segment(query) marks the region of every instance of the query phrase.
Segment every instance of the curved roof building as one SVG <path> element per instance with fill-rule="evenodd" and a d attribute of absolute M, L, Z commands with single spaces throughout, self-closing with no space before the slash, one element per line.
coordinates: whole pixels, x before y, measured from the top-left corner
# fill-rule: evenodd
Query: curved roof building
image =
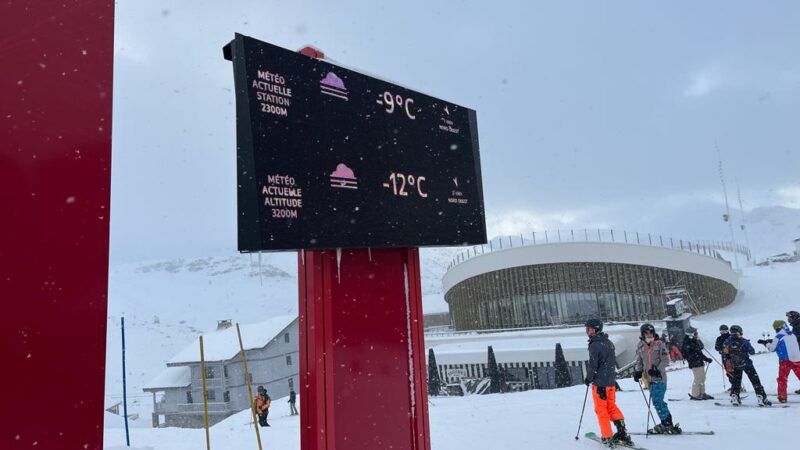
<path fill-rule="evenodd" d="M 533 239 L 517 238 L 494 241 L 488 246 L 472 248 L 451 263 L 443 279 L 443 288 L 455 330 L 498 329 L 580 324 L 590 317 L 599 317 L 606 321 L 637 321 L 661 319 L 666 315 L 665 306 L 669 291 L 686 290 L 690 308 L 696 312 L 710 311 L 732 303 L 737 293 L 738 274 L 721 255 L 734 252 L 749 258 L 749 252 L 746 248 L 722 242 L 695 243 L 654 236 L 619 232 L 611 236 L 580 230 L 581 240 L 564 240 L 560 242 L 544 242 L 533 233 Z M 569 236 L 575 239 L 576 233 L 570 231 Z"/>

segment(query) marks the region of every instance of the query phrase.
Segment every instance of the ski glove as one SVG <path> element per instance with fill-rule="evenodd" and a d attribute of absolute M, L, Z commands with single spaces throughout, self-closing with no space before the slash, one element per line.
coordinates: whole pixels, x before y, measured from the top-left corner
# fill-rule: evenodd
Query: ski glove
<path fill-rule="evenodd" d="M 591 383 L 591 381 L 588 377 L 584 379 L 584 382 L 586 386 L 589 386 Z"/>
<path fill-rule="evenodd" d="M 652 367 L 647 372 L 650 377 L 656 378 L 660 378 L 661 377 L 661 373 L 656 367 Z"/>
<path fill-rule="evenodd" d="M 605 400 L 607 399 L 605 387 L 597 386 L 597 392 L 598 396 L 600 399 Z"/>
<path fill-rule="evenodd" d="M 643 373 L 642 371 L 635 371 L 633 374 L 633 380 L 638 383 L 639 383 L 642 377 Z"/>

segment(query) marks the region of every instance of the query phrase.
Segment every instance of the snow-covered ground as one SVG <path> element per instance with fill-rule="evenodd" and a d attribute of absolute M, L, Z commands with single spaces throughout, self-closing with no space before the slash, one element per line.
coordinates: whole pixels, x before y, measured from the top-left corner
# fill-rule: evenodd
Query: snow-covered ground
<path fill-rule="evenodd" d="M 585 439 L 574 441 L 585 390 L 582 385 L 571 388 L 479 396 L 434 398 L 430 402 L 430 416 L 433 450 L 448 450 L 499 447 L 510 449 L 548 448 L 597 448 L 597 444 Z M 800 408 L 800 396 L 792 395 L 789 408 L 722 408 L 710 402 L 670 402 L 673 417 L 688 431 L 712 429 L 718 434 L 713 436 L 637 437 L 636 443 L 649 449 L 692 448 L 762 448 L 768 436 L 770 441 L 794 425 Z M 707 346 L 712 346 L 720 323 L 742 325 L 746 336 L 754 341 L 771 328 L 772 321 L 783 317 L 787 310 L 800 308 L 800 263 L 747 268 L 740 284 L 745 294 L 731 306 L 693 320 Z M 134 428 L 130 431 L 133 448 L 160 450 L 196 449 L 205 446 L 203 430 Z M 255 436 L 246 410 L 211 428 L 212 447 L 219 449 L 255 448 Z M 299 449 L 299 418 L 289 416 L 285 400 L 277 400 L 271 414 L 272 427 L 266 430 L 263 438 L 268 448 Z M 630 378 L 621 382 L 624 392 L 619 393 L 618 402 L 632 431 L 644 431 L 647 417 L 642 394 Z M 772 354 L 762 354 L 753 359 L 768 393 L 776 393 L 777 358 Z M 691 373 L 686 368 L 670 372 L 668 398 L 685 398 L 691 387 Z M 707 391 L 727 403 L 723 390 L 723 373 L 717 365 L 711 365 L 708 374 Z M 107 421 L 105 433 L 105 448 L 111 449 L 124 444 L 124 432 L 115 421 Z M 598 430 L 589 399 L 581 433 Z M 790 378 L 789 387 L 791 391 L 800 388 L 798 380 Z M 752 395 L 743 401 L 753 405 L 756 401 Z"/>

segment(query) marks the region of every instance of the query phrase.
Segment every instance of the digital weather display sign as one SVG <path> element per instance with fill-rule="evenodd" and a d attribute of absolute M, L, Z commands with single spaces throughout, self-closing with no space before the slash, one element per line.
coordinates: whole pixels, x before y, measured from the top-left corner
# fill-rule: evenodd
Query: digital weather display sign
<path fill-rule="evenodd" d="M 486 232 L 475 111 L 372 77 L 238 34 L 224 52 L 233 61 L 236 97 L 238 182 L 238 247 L 243 252 L 298 249 L 444 246 L 486 243 Z"/>

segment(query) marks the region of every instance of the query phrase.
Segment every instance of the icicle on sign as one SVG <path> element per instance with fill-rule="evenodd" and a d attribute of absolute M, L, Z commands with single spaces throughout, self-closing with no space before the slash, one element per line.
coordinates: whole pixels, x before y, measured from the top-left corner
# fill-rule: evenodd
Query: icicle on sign
<path fill-rule="evenodd" d="M 272 250 L 473 245 L 487 242 L 475 111 L 238 34 L 223 52 L 233 62 L 237 120 L 238 202 L 238 250 L 248 252 Z"/>

